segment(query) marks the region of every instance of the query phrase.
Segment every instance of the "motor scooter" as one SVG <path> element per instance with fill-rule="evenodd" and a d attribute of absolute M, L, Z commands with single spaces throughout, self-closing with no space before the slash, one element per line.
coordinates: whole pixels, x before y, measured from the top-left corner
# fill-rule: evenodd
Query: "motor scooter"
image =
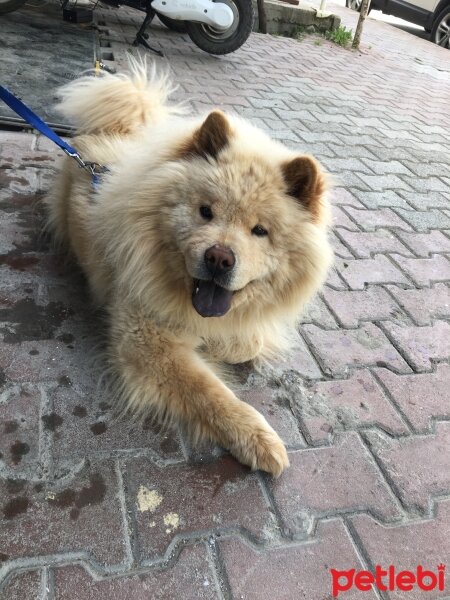
<path fill-rule="evenodd" d="M 145 13 L 145 17 L 142 24 L 137 33 L 134 45 L 141 44 L 160 55 L 160 51 L 153 48 L 147 42 L 148 36 L 145 31 L 155 15 L 169 28 L 178 31 L 185 31 L 196 45 L 205 52 L 216 55 L 221 55 L 231 53 L 243 45 L 248 38 L 252 30 L 254 18 L 252 0 L 102 0 L 102 3 L 117 8 L 124 5 Z M 0 15 L 16 10 L 25 4 L 27 0 L 0 0 Z M 63 0 L 61 7 L 65 8 L 72 0 Z"/>

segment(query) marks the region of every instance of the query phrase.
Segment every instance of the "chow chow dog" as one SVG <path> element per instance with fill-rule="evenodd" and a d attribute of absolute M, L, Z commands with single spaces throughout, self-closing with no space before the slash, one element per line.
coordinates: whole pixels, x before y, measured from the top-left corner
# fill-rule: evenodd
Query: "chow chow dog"
<path fill-rule="evenodd" d="M 89 174 L 68 157 L 63 160 L 61 172 L 48 199 L 49 223 L 57 238 L 68 246 L 86 274 L 95 302 L 106 308 L 109 328 L 108 358 L 118 380 L 119 394 L 133 411 L 183 423 L 195 442 L 206 438 L 226 448 L 242 463 L 278 476 L 290 463 L 282 440 L 257 410 L 237 398 L 221 377 L 217 364 L 269 360 L 285 349 L 303 307 L 323 282 L 333 256 L 326 236 L 329 222 L 326 177 L 316 159 L 288 149 L 245 120 L 215 110 L 202 117 L 189 117 L 167 103 L 170 86 L 168 78 L 142 62 L 132 61 L 129 74 L 107 74 L 97 77 L 86 76 L 62 88 L 60 110 L 77 125 L 77 136 L 72 142 L 85 160 L 108 166 L 99 186 L 94 187 Z"/>

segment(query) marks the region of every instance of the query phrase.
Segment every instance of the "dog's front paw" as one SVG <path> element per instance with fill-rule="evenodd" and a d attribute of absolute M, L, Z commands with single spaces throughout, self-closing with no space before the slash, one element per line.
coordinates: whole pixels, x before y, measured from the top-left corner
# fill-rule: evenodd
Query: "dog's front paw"
<path fill-rule="evenodd" d="M 289 466 L 289 461 L 287 452 L 283 442 L 275 432 L 262 432 L 258 437 L 258 441 L 256 445 L 255 452 L 256 463 L 255 468 L 265 471 L 277 477 Z"/>
<path fill-rule="evenodd" d="M 257 424 L 248 435 L 241 436 L 236 444 L 230 450 L 236 457 L 241 462 L 248 465 L 253 469 L 259 469 L 268 472 L 277 478 L 289 465 L 289 461 L 285 446 L 280 438 L 276 433 L 266 422 L 265 425 Z"/>

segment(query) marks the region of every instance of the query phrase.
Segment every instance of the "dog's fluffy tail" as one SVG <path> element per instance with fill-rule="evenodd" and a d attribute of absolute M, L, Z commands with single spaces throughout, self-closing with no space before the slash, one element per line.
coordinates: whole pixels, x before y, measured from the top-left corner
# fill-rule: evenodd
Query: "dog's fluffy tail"
<path fill-rule="evenodd" d="M 58 93 L 61 101 L 57 106 L 58 111 L 70 119 L 80 133 L 131 134 L 144 125 L 158 122 L 171 114 L 182 112 L 182 108 L 176 106 L 170 107 L 166 104 L 169 95 L 174 89 L 166 73 L 158 73 L 154 64 L 148 66 L 146 60 L 133 58 L 129 56 L 129 73 L 113 74 L 103 72 L 98 76 L 85 76 L 72 82 L 61 88 Z"/>

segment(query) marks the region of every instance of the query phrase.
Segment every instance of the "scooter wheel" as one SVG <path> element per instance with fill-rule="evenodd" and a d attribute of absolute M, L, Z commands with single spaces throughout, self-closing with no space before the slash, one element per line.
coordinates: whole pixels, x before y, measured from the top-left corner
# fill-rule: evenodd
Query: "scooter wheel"
<path fill-rule="evenodd" d="M 186 25 L 184 21 L 180 20 L 176 20 L 168 17 L 164 15 L 156 13 L 159 19 L 167 28 L 180 33 L 186 33 L 187 31 Z"/>
<path fill-rule="evenodd" d="M 216 29 L 209 25 L 192 21 L 186 22 L 186 26 L 188 34 L 191 39 L 199 48 L 208 53 L 216 55 L 221 55 L 230 53 L 236 50 L 242 46 L 248 38 L 252 30 L 254 19 L 254 12 L 251 0 L 217 0 L 228 5 L 234 13 L 234 19 L 232 24 L 226 31 Z"/>

